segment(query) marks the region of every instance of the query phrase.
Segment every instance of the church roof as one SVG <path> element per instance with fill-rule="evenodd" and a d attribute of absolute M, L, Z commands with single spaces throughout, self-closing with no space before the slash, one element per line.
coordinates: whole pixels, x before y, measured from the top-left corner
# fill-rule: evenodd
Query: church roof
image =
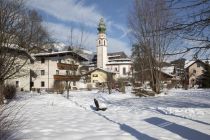
<path fill-rule="evenodd" d="M 118 52 L 108 53 L 108 57 L 111 58 L 117 57 L 118 58 L 128 58 L 128 56 L 122 51 Z"/>

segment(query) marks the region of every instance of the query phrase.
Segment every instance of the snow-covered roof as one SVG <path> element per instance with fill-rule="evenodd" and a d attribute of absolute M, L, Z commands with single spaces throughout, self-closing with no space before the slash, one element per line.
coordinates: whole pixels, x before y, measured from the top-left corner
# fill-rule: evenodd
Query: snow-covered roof
<path fill-rule="evenodd" d="M 2 49 L 4 50 L 8 50 L 8 52 L 14 52 L 18 53 L 22 55 L 24 55 L 30 59 L 32 61 L 36 60 L 35 59 L 33 56 L 28 53 L 26 49 L 22 48 L 15 44 L 7 44 L 7 46 L 6 44 L 4 48 L 4 45 Z"/>
<path fill-rule="evenodd" d="M 108 56 L 108 58 L 116 57 L 120 57 L 122 55 L 111 55 L 113 56 Z"/>
<path fill-rule="evenodd" d="M 84 61 L 87 61 L 87 59 L 79 54 L 73 51 L 59 51 L 57 52 L 53 52 L 41 53 L 33 54 L 34 57 L 38 57 L 45 56 L 47 57 L 59 55 L 66 55 L 70 54 L 77 55 L 75 56 Z"/>
<path fill-rule="evenodd" d="M 109 56 L 116 56 L 127 57 L 127 56 L 122 50 L 121 52 L 116 52 L 106 54 Z"/>
<path fill-rule="evenodd" d="M 61 54 L 71 52 L 73 51 L 59 51 L 57 52 L 52 52 L 38 53 L 32 55 L 35 56 L 47 56 L 55 54 Z"/>
<path fill-rule="evenodd" d="M 131 61 L 127 61 L 119 62 L 113 61 L 115 62 L 108 62 L 107 65 L 114 65 L 117 64 L 115 65 L 126 64 L 132 64 L 132 62 Z"/>
<path fill-rule="evenodd" d="M 187 60 L 186 59 L 184 68 L 186 68 L 193 64 L 195 61 L 196 60 L 190 60 L 192 61 Z"/>
<path fill-rule="evenodd" d="M 163 67 L 161 70 L 166 73 L 168 74 L 172 74 L 174 71 L 174 66 L 171 66 L 167 67 Z"/>
<path fill-rule="evenodd" d="M 161 70 L 161 72 L 171 77 L 173 77 L 175 76 L 169 73 L 167 73 Z"/>
<path fill-rule="evenodd" d="M 210 64 L 210 60 L 203 60 L 205 59 L 201 60 L 199 59 L 197 60 L 185 61 L 185 66 L 184 67 L 185 69 L 192 65 L 193 64 L 197 62 L 203 63 L 204 64 L 208 64 L 206 63 Z"/>
<path fill-rule="evenodd" d="M 131 61 L 131 59 L 127 58 L 119 58 L 115 59 L 109 59 L 109 61 Z"/>

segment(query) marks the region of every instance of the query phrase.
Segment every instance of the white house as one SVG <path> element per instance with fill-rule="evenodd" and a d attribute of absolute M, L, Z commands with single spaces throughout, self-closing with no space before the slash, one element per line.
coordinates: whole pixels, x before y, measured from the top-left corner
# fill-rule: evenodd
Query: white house
<path fill-rule="evenodd" d="M 34 58 L 24 50 L 20 49 L 11 48 L 7 48 L 9 53 L 18 53 L 18 55 L 15 55 L 16 60 L 14 61 L 15 65 L 15 67 L 21 67 L 21 69 L 19 68 L 15 68 L 12 72 L 16 73 L 10 77 L 10 78 L 5 81 L 5 84 L 11 84 L 15 86 L 18 90 L 25 90 L 29 91 L 30 89 L 30 79 L 34 76 L 35 76 L 32 70 L 31 69 L 30 65 L 35 61 L 35 58 Z M 16 69 L 18 70 L 15 70 Z"/>
<path fill-rule="evenodd" d="M 14 78 L 8 81 L 10 83 L 16 85 L 17 88 L 21 90 L 27 91 L 32 90 L 52 90 L 54 87 L 55 81 L 58 81 L 63 83 L 64 85 L 66 81 L 71 81 L 71 89 L 73 89 L 86 88 L 82 81 L 80 69 L 81 66 L 83 61 L 87 61 L 87 59 L 72 51 L 59 51 L 61 52 L 57 52 L 41 53 L 33 54 L 34 61 L 28 62 L 27 63 L 22 70 L 18 73 L 16 74 L 18 75 L 24 71 L 25 75 L 17 78 Z"/>
<path fill-rule="evenodd" d="M 87 61 L 87 59 L 72 51 L 59 51 L 61 52 L 41 53 L 36 54 L 32 55 L 36 58 L 36 60 L 32 66 L 31 66 L 33 70 L 37 75 L 37 77 L 32 79 L 32 88 L 37 89 L 46 89 L 50 90 L 53 89 L 53 88 L 55 81 L 59 81 L 64 83 L 67 81 L 72 81 L 71 84 L 71 88 L 74 89 L 79 89 L 81 86 L 79 81 L 81 77 L 80 68 L 83 61 Z"/>

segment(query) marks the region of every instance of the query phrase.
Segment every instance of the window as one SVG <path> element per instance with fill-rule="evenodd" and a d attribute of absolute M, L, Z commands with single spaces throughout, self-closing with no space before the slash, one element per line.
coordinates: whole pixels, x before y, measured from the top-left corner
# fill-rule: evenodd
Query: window
<path fill-rule="evenodd" d="M 15 68 L 18 73 L 19 71 L 19 66 L 16 66 Z"/>
<path fill-rule="evenodd" d="M 41 63 L 45 63 L 45 58 L 41 58 Z"/>
<path fill-rule="evenodd" d="M 70 74 L 68 70 L 66 71 L 66 75 L 69 75 Z"/>
<path fill-rule="evenodd" d="M 58 59 L 58 63 L 61 63 L 61 59 Z"/>
<path fill-rule="evenodd" d="M 124 66 L 123 71 L 123 75 L 126 75 L 126 68 Z"/>
<path fill-rule="evenodd" d="M 34 87 L 34 82 L 30 82 L 30 87 Z"/>
<path fill-rule="evenodd" d="M 193 70 L 193 73 L 196 73 L 196 70 Z"/>
<path fill-rule="evenodd" d="M 74 86 L 76 86 L 76 82 L 74 80 L 73 85 Z"/>
<path fill-rule="evenodd" d="M 117 67 L 116 69 L 115 67 L 115 71 L 118 71 Z"/>
<path fill-rule="evenodd" d="M 99 39 L 99 44 L 100 46 L 101 42 Z"/>
<path fill-rule="evenodd" d="M 29 63 L 34 64 L 34 61 L 32 60 L 29 61 L 31 62 Z"/>
<path fill-rule="evenodd" d="M 98 74 L 93 74 L 93 77 L 98 77 Z"/>
<path fill-rule="evenodd" d="M 19 81 L 16 81 L 16 88 L 20 87 L 19 86 Z"/>
<path fill-rule="evenodd" d="M 56 70 L 56 75 L 59 75 L 59 70 Z"/>
<path fill-rule="evenodd" d="M 104 41 L 104 47 L 106 44 L 105 39 Z"/>
<path fill-rule="evenodd" d="M 41 81 L 41 87 L 45 87 L 45 82 L 43 81 Z"/>
<path fill-rule="evenodd" d="M 201 64 L 199 63 L 197 63 L 197 67 L 201 67 Z"/>
<path fill-rule="evenodd" d="M 41 75 L 45 75 L 45 70 L 41 70 Z"/>
<path fill-rule="evenodd" d="M 93 80 L 93 83 L 97 83 L 99 81 L 97 80 Z"/>
<path fill-rule="evenodd" d="M 76 75 L 76 71 L 74 71 L 73 70 L 72 75 Z"/>

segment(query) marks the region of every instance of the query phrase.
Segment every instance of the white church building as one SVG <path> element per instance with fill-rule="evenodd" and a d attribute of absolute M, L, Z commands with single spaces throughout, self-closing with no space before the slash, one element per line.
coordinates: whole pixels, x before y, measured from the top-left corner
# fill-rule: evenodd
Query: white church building
<path fill-rule="evenodd" d="M 123 51 L 117 52 L 107 53 L 108 43 L 108 41 L 106 37 L 106 27 L 103 18 L 101 18 L 97 29 L 98 31 L 98 36 L 96 48 L 96 54 L 94 55 L 93 56 L 92 60 L 90 61 L 89 70 L 94 70 L 95 68 L 99 68 L 104 70 L 116 73 L 116 77 L 119 78 L 128 78 L 132 76 L 132 64 L 133 64 L 131 60 Z"/>

